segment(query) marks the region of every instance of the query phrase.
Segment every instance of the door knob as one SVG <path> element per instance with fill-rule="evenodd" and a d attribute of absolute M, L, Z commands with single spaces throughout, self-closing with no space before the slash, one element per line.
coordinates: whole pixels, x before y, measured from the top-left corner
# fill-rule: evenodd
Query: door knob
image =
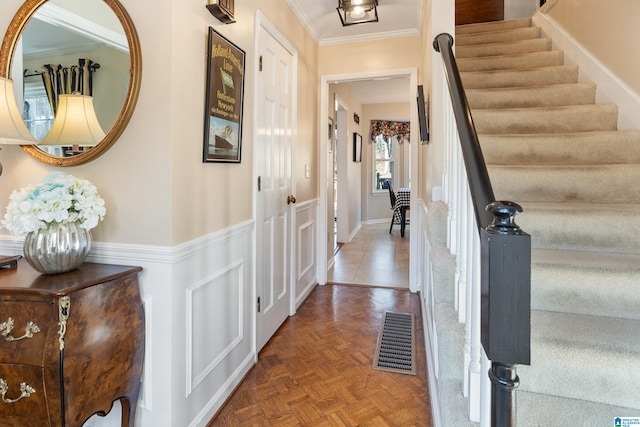
<path fill-rule="evenodd" d="M 294 195 L 289 195 L 287 198 L 287 204 L 296 203 L 296 199 Z"/>

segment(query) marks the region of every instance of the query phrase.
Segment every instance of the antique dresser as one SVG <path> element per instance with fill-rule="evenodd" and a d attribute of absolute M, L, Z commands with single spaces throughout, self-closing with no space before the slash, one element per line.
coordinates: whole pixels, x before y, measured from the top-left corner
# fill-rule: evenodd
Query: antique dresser
<path fill-rule="evenodd" d="M 122 404 L 122 426 L 132 426 L 141 385 L 144 351 L 144 314 L 137 277 L 142 268 L 134 267 L 84 263 L 75 271 L 54 275 L 42 275 L 30 267 L 23 259 L 0 269 L 0 425 L 4 427 L 31 427 L 54 426 L 79 427 L 94 414 L 104 415 L 110 411 L 114 401 L 120 400 Z M 0 258 L 0 264 L 8 264 L 8 258 Z"/>

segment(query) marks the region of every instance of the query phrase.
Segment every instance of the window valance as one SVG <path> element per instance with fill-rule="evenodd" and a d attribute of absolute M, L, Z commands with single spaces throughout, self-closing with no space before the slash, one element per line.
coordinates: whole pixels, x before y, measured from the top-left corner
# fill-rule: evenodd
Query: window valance
<path fill-rule="evenodd" d="M 378 135 L 382 135 L 385 141 L 392 137 L 397 137 L 398 142 L 401 144 L 406 141 L 410 141 L 410 122 L 393 121 L 375 120 L 371 120 L 371 140 L 373 143 Z"/>

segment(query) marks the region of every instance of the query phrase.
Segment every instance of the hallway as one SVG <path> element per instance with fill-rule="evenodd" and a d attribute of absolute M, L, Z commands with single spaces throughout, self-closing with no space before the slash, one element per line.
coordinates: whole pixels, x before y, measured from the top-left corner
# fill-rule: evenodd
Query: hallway
<path fill-rule="evenodd" d="M 410 233 L 408 224 L 405 233 L 405 237 L 400 237 L 400 225 L 394 225 L 391 233 L 389 233 L 389 222 L 371 224 L 364 224 L 350 243 L 344 244 L 336 254 L 334 265 L 330 270 L 328 276 L 328 281 L 332 283 L 349 284 L 362 284 L 374 286 L 409 289 L 409 251 Z"/>
<path fill-rule="evenodd" d="M 295 316 L 288 318 L 260 353 L 259 361 L 209 426 L 354 426 L 359 425 L 394 426 L 431 426 L 429 399 L 427 385 L 424 339 L 420 309 L 420 296 L 403 290 L 364 286 L 330 285 L 316 287 Z M 406 375 L 372 369 L 375 346 L 385 311 L 410 312 L 416 316 L 416 337 L 418 376 Z M 396 229 L 390 236 L 387 224 L 385 233 L 371 231 L 382 225 L 364 227 L 354 241 L 364 253 L 356 269 L 364 267 L 366 258 L 389 252 L 390 241 L 400 232 Z M 393 271 L 392 265 L 386 261 L 382 265 Z M 402 255 L 403 249 L 397 248 L 394 253 Z M 389 272 L 387 277 L 401 277 Z"/>

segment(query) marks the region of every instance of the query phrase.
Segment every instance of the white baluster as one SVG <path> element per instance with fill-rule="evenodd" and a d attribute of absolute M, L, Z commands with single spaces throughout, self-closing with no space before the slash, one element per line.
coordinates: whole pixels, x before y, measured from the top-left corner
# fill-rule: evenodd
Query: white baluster
<path fill-rule="evenodd" d="M 474 258 L 476 255 L 474 252 L 473 240 L 474 234 L 477 234 L 474 209 L 469 187 L 467 187 L 468 214 L 467 215 L 467 237 L 472 240 L 466 244 L 466 248 L 467 258 L 466 262 L 467 270 L 467 275 L 466 286 L 464 290 L 465 294 L 465 311 L 466 315 L 465 319 L 468 320 L 465 324 L 464 351 L 464 367 L 463 396 L 469 397 L 469 366 L 471 359 L 472 320 L 473 321 L 471 310 L 473 304 L 471 304 L 475 270 L 474 269 Z"/>
<path fill-rule="evenodd" d="M 491 362 L 488 358 L 483 348 L 482 350 L 481 371 L 481 399 L 480 406 L 481 404 L 480 413 L 481 417 L 480 422 L 481 427 L 491 427 L 491 393 L 492 385 L 488 373 L 491 368 Z"/>
<path fill-rule="evenodd" d="M 471 306 L 471 317 L 469 321 L 471 324 L 471 358 L 469 366 L 469 416 L 471 421 L 478 422 L 480 421 L 481 381 L 481 297 L 481 288 L 480 267 L 481 263 L 480 254 L 480 241 L 478 233 L 474 233 L 472 237 L 474 257 L 473 258 L 473 280 L 472 297 L 470 302 Z"/>
<path fill-rule="evenodd" d="M 461 167 L 461 192 L 459 216 L 458 253 L 458 274 L 456 282 L 456 286 L 459 299 L 458 306 L 458 321 L 463 324 L 468 317 L 466 308 L 467 304 L 467 297 L 466 292 L 468 271 L 467 264 L 468 229 L 470 198 L 465 169 Z"/>

